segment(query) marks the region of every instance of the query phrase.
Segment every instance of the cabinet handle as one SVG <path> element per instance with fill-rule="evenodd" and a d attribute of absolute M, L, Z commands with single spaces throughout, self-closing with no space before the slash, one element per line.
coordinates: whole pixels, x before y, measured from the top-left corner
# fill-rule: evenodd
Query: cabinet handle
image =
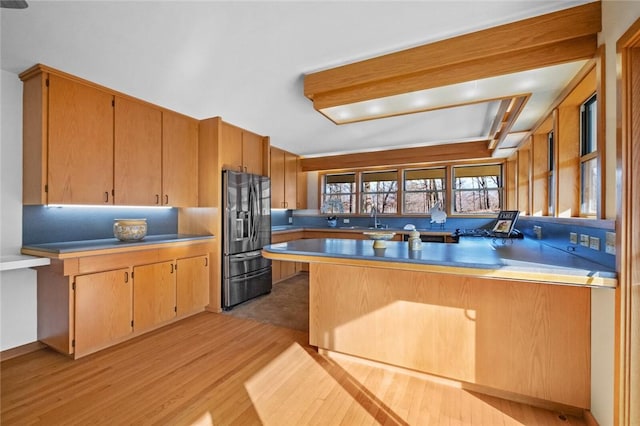
<path fill-rule="evenodd" d="M 173 274 L 174 272 L 174 265 L 175 264 L 171 263 L 171 268 L 170 273 Z"/>
<path fill-rule="evenodd" d="M 208 257 L 205 257 L 204 261 L 205 260 L 204 266 L 207 267 L 208 265 Z"/>
<path fill-rule="evenodd" d="M 165 194 L 165 205 L 168 205 L 169 203 L 169 199 L 167 194 Z"/>
<path fill-rule="evenodd" d="M 128 271 L 126 272 L 125 273 L 125 281 L 123 282 L 128 283 L 129 279 L 129 275 Z"/>
<path fill-rule="evenodd" d="M 109 201 L 109 195 L 108 191 L 105 191 L 104 193 L 105 197 L 104 201 L 106 202 L 104 203 L 108 203 Z"/>
<path fill-rule="evenodd" d="M 248 170 L 247 166 L 244 166 L 244 172 L 247 172 Z"/>
<path fill-rule="evenodd" d="M 159 194 L 154 195 L 156 196 L 156 205 L 159 205 L 160 203 L 160 198 Z"/>

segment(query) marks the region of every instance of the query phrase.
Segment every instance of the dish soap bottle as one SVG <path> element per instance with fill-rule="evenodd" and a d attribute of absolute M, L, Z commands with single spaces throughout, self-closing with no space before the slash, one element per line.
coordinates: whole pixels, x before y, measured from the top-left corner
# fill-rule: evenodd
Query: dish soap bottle
<path fill-rule="evenodd" d="M 416 230 L 409 232 L 409 237 L 408 241 L 409 245 L 409 250 L 421 250 L 422 248 L 422 242 L 420 236 L 420 232 Z"/>

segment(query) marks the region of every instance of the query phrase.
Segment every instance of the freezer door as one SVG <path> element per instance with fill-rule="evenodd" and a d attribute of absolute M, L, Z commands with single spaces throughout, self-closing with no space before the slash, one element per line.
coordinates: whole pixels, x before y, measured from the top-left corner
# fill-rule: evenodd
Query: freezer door
<path fill-rule="evenodd" d="M 270 292 L 272 287 L 272 275 L 271 266 L 254 272 L 224 279 L 223 282 L 222 293 L 223 309 L 227 310 L 236 305 L 243 302 L 263 294 Z"/>
<path fill-rule="evenodd" d="M 262 257 L 260 249 L 256 251 L 223 256 L 223 272 L 224 278 L 250 273 L 250 272 L 266 268 L 271 266 L 271 260 Z"/>
<path fill-rule="evenodd" d="M 270 243 L 271 239 L 270 200 L 270 183 L 268 177 L 230 171 L 223 171 L 223 223 L 224 255 L 233 254 L 257 250 Z"/>

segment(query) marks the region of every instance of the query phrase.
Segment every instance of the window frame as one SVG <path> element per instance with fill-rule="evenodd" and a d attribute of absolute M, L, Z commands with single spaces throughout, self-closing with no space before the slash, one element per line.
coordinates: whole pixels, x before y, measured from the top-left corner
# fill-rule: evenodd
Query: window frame
<path fill-rule="evenodd" d="M 325 197 L 326 177 L 332 175 L 355 174 L 356 192 L 354 198 L 355 211 L 334 214 L 338 216 L 369 216 L 369 209 L 365 213 L 362 207 L 363 197 L 362 187 L 363 175 L 369 172 L 397 172 L 397 189 L 396 196 L 397 210 L 393 213 L 379 211 L 377 215 L 386 216 L 419 217 L 430 217 L 430 212 L 422 213 L 407 213 L 404 208 L 405 188 L 405 171 L 424 169 L 436 169 L 441 168 L 445 169 L 444 196 L 443 210 L 450 216 L 461 217 L 495 217 L 495 213 L 453 213 L 453 167 L 480 166 L 499 166 L 501 172 L 500 179 L 501 187 L 492 189 L 500 189 L 500 201 L 505 209 L 505 160 L 495 161 L 454 163 L 418 163 L 410 165 L 391 167 L 376 167 L 357 169 L 347 169 L 320 171 L 318 175 L 318 205 L 321 212 Z"/>
<path fill-rule="evenodd" d="M 599 183 L 601 170 L 599 158 L 599 143 L 598 138 L 599 114 L 597 93 L 592 93 L 580 106 L 580 115 L 579 160 L 579 179 L 580 183 L 579 194 L 579 215 L 582 217 L 597 217 L 600 209 L 601 198 L 600 194 L 601 190 Z M 589 186 L 593 193 L 593 200 L 585 200 L 585 194 L 587 190 L 586 184 L 588 179 L 585 178 L 585 168 L 591 161 L 595 161 L 595 181 L 591 182 L 595 187 Z M 589 201 L 595 201 L 595 210 L 585 210 L 585 204 Z M 595 110 L 591 108 L 595 105 Z"/>
<path fill-rule="evenodd" d="M 504 175 L 504 163 L 499 163 L 491 162 L 491 163 L 460 165 L 451 166 L 451 189 L 450 212 L 451 216 L 469 216 L 476 217 L 484 215 L 493 215 L 498 213 L 505 208 L 505 193 L 506 189 L 504 183 L 505 182 Z M 498 201 L 497 210 L 490 212 L 481 212 L 477 213 L 465 212 L 456 212 L 455 208 L 456 195 L 459 193 L 468 193 L 476 191 L 482 191 L 482 188 L 456 188 L 456 177 L 455 170 L 460 169 L 478 167 L 492 167 L 494 166 L 499 167 L 499 172 L 497 186 L 495 187 L 487 187 L 484 191 L 497 191 Z M 464 177 L 473 177 L 490 176 L 488 175 L 474 175 L 470 176 L 461 176 Z"/>

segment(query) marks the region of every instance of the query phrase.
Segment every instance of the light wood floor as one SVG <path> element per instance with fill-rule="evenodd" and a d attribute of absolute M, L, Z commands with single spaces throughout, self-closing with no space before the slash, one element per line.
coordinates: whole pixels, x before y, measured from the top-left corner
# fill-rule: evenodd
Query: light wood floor
<path fill-rule="evenodd" d="M 1 362 L 1 425 L 42 425 L 119 425 L 142 424 L 177 425 L 304 425 L 308 424 L 335 425 L 385 424 L 392 425 L 568 425 L 584 424 L 583 420 L 569 417 L 566 421 L 559 419 L 558 414 L 474 393 L 402 373 L 389 371 L 348 360 L 323 357 L 307 344 L 307 333 L 220 314 L 203 313 L 75 362 L 47 349 Z"/>

